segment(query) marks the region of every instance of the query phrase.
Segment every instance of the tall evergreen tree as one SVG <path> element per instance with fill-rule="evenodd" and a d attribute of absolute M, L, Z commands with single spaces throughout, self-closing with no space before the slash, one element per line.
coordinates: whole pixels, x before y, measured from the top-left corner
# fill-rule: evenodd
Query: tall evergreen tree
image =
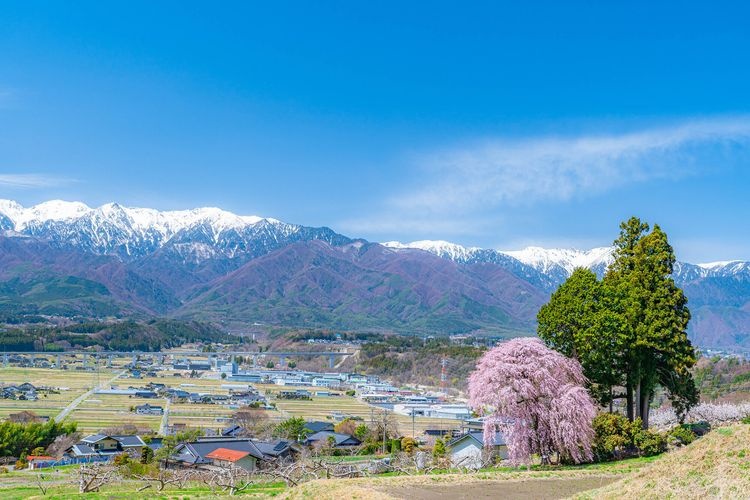
<path fill-rule="evenodd" d="M 648 427 L 650 407 L 657 384 L 665 387 L 671 394 L 677 410 L 681 411 L 683 406 L 690 406 L 698 397 L 689 369 L 695 364 L 695 352 L 687 336 L 687 328 L 690 316 L 685 295 L 672 278 L 675 255 L 666 235 L 657 224 L 649 234 L 647 225 L 634 217 L 621 224 L 621 235 L 615 242 L 616 249 L 615 261 L 605 276 L 604 281 L 605 286 L 615 290 L 621 302 L 624 315 L 625 354 L 627 407 L 629 419 L 641 418 L 644 427 Z"/>
<path fill-rule="evenodd" d="M 621 233 L 615 242 L 615 258 L 601 282 L 590 270 L 577 269 L 553 295 L 549 303 L 542 307 L 538 315 L 538 334 L 549 346 L 579 360 L 590 383 L 590 390 L 600 403 L 605 405 L 619 398 L 625 399 L 628 417 L 632 420 L 640 417 L 644 426 L 648 426 L 650 404 L 657 386 L 662 386 L 667 392 L 677 412 L 681 415 L 698 402 L 698 394 L 689 370 L 696 361 L 693 347 L 687 337 L 687 327 L 690 317 L 686 298 L 671 277 L 675 260 L 674 253 L 665 233 L 656 225 L 650 233 L 648 225 L 634 217 L 620 224 Z"/>

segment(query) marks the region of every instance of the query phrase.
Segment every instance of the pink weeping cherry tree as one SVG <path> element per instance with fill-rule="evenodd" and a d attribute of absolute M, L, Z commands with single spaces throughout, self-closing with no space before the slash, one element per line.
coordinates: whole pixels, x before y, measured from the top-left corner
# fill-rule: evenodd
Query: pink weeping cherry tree
<path fill-rule="evenodd" d="M 592 421 L 598 410 L 584 386 L 586 381 L 578 362 L 546 347 L 540 340 L 533 338 L 520 338 L 508 341 L 486 352 L 478 361 L 476 369 L 469 377 L 470 406 L 485 417 L 484 430 L 485 444 L 489 445 L 497 429 L 505 435 L 510 461 L 516 464 L 530 464 L 532 455 L 537 454 L 542 458 L 542 463 L 551 463 L 552 456 L 561 461 L 579 463 L 593 460 L 592 443 L 594 436 Z"/>

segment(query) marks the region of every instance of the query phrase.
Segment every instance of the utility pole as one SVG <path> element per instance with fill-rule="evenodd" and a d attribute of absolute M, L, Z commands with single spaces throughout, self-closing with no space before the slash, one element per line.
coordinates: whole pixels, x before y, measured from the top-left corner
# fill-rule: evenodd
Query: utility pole
<path fill-rule="evenodd" d="M 94 355 L 94 358 L 96 377 L 96 383 L 95 387 L 99 389 L 100 383 L 100 369 L 97 355 Z"/>
<path fill-rule="evenodd" d="M 382 453 L 385 454 L 386 452 L 386 444 L 387 434 L 386 430 L 387 426 L 387 410 L 383 409 L 383 449 Z"/>
<path fill-rule="evenodd" d="M 444 357 L 440 361 L 441 369 L 440 384 L 443 392 L 446 393 L 447 387 L 447 374 L 448 358 Z"/>

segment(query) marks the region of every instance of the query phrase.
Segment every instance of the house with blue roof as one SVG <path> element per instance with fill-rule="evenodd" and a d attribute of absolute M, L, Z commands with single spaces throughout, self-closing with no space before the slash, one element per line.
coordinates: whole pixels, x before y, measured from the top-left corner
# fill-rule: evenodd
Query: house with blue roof
<path fill-rule="evenodd" d="M 118 436 L 111 436 L 104 434 L 94 434 L 86 437 L 65 451 L 65 455 L 71 458 L 82 459 L 95 459 L 110 458 L 122 453 L 129 452 L 140 452 L 142 448 L 147 445 L 138 435 Z"/>

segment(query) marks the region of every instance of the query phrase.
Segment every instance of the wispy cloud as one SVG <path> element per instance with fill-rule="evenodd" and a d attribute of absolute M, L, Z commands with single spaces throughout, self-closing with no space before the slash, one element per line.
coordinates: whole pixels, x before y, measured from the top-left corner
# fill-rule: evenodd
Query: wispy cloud
<path fill-rule="evenodd" d="M 656 127 L 623 133 L 570 135 L 566 136 L 536 136 L 512 139 L 499 137 L 458 147 L 447 148 L 418 156 L 410 176 L 418 181 L 403 185 L 387 197 L 370 215 L 340 222 L 341 227 L 355 234 L 381 235 L 389 239 L 400 234 L 408 238 L 442 238 L 498 234 L 504 226 L 516 224 L 505 220 L 511 214 L 518 215 L 537 205 L 561 203 L 608 193 L 639 183 L 666 182 L 692 176 L 724 175 L 750 157 L 750 116 L 692 120 L 669 126 Z"/>
<path fill-rule="evenodd" d="M 631 184 L 659 179 L 672 179 L 703 172 L 716 166 L 726 158 L 750 152 L 750 116 L 730 119 L 699 120 L 674 126 L 621 134 L 568 137 L 533 137 L 520 140 L 493 139 L 474 146 L 444 151 L 423 157 L 421 161 L 426 178 L 424 186 L 390 199 L 390 205 L 404 209 L 454 213 L 489 206 L 528 204 L 550 200 L 567 200 L 575 197 L 597 194 Z"/>
<path fill-rule="evenodd" d="M 56 187 L 69 184 L 75 181 L 71 179 L 52 175 L 40 174 L 4 174 L 0 173 L 0 186 L 8 188 L 21 189 L 28 189 L 41 188 Z"/>

